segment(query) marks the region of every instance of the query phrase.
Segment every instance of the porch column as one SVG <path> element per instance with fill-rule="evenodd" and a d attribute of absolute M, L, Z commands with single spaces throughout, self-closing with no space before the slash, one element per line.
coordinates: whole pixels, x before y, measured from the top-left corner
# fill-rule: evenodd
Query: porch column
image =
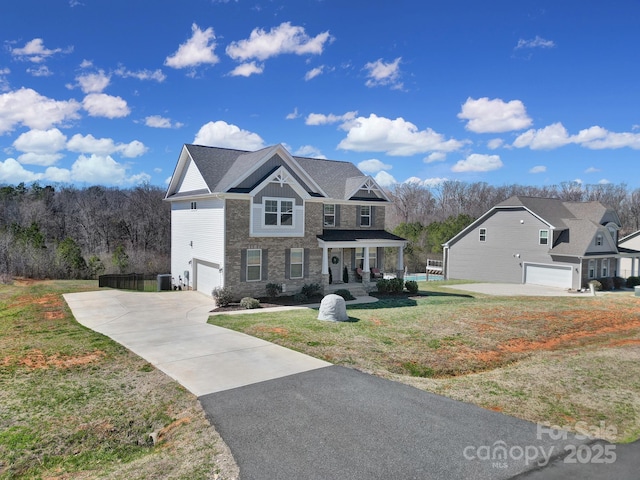
<path fill-rule="evenodd" d="M 324 276 L 329 274 L 328 259 L 328 247 L 325 245 L 323 245 L 322 250 L 322 261 L 321 272 Z"/>
<path fill-rule="evenodd" d="M 370 273 L 369 258 L 369 247 L 365 245 L 363 256 L 364 256 L 363 263 L 363 273 Z"/>
<path fill-rule="evenodd" d="M 399 248 L 398 246 L 398 252 L 397 263 L 396 274 L 397 278 L 404 278 L 404 263 L 403 252 L 404 246 L 400 246 Z"/>

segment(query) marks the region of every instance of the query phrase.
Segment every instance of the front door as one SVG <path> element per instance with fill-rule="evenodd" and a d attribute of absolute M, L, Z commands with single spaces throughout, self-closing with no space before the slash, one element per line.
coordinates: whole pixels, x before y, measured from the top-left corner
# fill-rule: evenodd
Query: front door
<path fill-rule="evenodd" d="M 341 249 L 331 248 L 329 256 L 329 267 L 331 270 L 332 281 L 334 284 L 338 283 L 342 283 L 343 259 L 343 250 Z"/>

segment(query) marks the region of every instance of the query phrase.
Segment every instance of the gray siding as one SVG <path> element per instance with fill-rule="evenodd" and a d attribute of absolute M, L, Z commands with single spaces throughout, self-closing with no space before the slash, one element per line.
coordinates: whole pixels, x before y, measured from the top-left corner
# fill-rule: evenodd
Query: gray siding
<path fill-rule="evenodd" d="M 291 169 L 279 155 L 275 155 L 267 161 L 248 177 L 237 186 L 239 188 L 252 188 L 274 169 L 281 166 L 285 166 L 287 170 L 306 191 L 313 191 L 301 179 L 298 175 L 291 171 Z"/>

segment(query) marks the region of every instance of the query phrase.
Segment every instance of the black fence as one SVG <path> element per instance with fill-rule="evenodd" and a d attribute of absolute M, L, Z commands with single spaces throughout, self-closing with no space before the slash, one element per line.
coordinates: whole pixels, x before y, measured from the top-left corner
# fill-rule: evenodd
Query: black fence
<path fill-rule="evenodd" d="M 117 289 L 154 292 L 159 290 L 158 275 L 140 274 L 133 273 L 129 274 L 109 274 L 99 276 L 99 287 L 107 287 Z"/>

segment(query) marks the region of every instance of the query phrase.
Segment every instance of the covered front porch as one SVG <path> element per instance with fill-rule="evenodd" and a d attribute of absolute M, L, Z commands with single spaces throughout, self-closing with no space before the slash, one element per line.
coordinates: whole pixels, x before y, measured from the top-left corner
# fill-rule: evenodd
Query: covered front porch
<path fill-rule="evenodd" d="M 397 250 L 397 258 L 395 271 L 391 272 L 401 279 L 404 274 L 404 261 L 403 250 L 406 245 L 406 240 L 383 230 L 325 230 L 322 235 L 318 235 L 318 244 L 322 251 L 322 272 L 323 286 L 345 284 L 361 284 L 363 289 L 368 292 L 374 288 L 375 283 L 384 273 L 384 258 L 385 248 L 391 247 Z"/>

